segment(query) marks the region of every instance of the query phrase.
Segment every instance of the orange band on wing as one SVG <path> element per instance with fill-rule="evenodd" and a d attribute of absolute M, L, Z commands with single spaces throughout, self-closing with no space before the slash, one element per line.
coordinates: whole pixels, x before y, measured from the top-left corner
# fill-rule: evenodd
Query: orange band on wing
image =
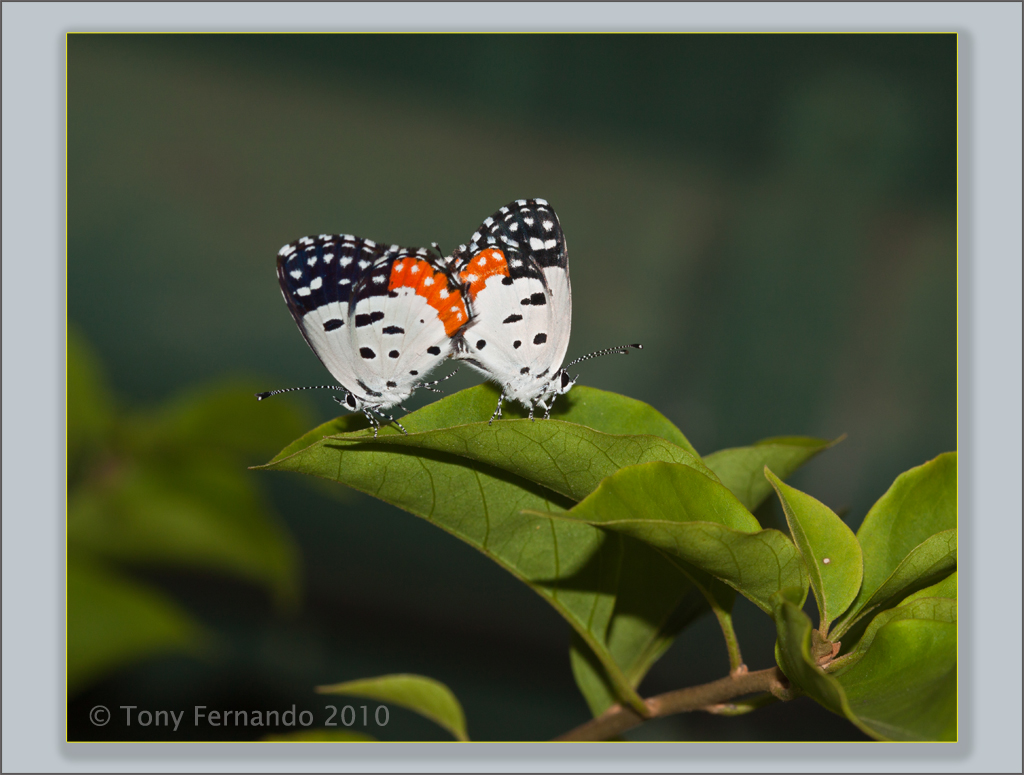
<path fill-rule="evenodd" d="M 450 336 L 468 321 L 468 314 L 460 290 L 450 290 L 448 280 L 443 272 L 435 272 L 427 261 L 411 258 L 404 258 L 393 263 L 388 287 L 389 291 L 402 287 L 414 288 L 415 293 L 425 298 L 428 304 L 435 309 L 444 326 L 446 335 Z"/>
<path fill-rule="evenodd" d="M 488 279 L 496 275 L 509 276 L 508 264 L 502 251 L 495 248 L 489 248 L 482 251 L 472 258 L 465 269 L 459 275 L 461 280 L 469 285 L 470 298 L 475 300 L 476 296 L 484 287 Z"/>

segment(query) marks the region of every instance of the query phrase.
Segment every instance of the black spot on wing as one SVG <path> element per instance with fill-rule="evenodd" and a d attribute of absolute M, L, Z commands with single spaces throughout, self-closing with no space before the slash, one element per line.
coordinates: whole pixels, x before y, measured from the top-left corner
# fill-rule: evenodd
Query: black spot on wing
<path fill-rule="evenodd" d="M 356 315 L 355 322 L 355 327 L 364 327 L 380 320 L 384 319 L 384 313 L 380 311 L 375 311 L 368 314 L 360 314 Z"/>
<path fill-rule="evenodd" d="M 521 299 L 521 305 L 526 306 L 532 305 L 537 306 L 542 306 L 547 303 L 546 294 L 542 292 L 535 292 L 529 298 Z"/>
<path fill-rule="evenodd" d="M 486 341 L 482 339 L 476 342 L 476 349 L 480 350 L 483 349 L 486 345 Z"/>
<path fill-rule="evenodd" d="M 517 322 L 522 320 L 524 316 L 517 314 L 511 314 L 505 318 L 502 322 L 505 324 L 509 324 Z"/>
<path fill-rule="evenodd" d="M 515 340 L 513 343 L 513 347 L 514 349 L 518 349 L 522 344 L 521 340 Z"/>
<path fill-rule="evenodd" d="M 526 374 L 530 372 L 530 369 L 527 365 L 527 367 L 522 367 L 520 370 L 520 374 Z"/>
<path fill-rule="evenodd" d="M 400 354 L 398 350 L 391 350 L 388 354 L 389 358 L 396 359 L 400 356 Z"/>
<path fill-rule="evenodd" d="M 392 335 L 400 335 L 405 333 L 405 329 L 394 325 L 390 325 L 383 328 L 382 331 L 383 334 Z"/>
<path fill-rule="evenodd" d="M 427 352 L 432 355 L 439 355 L 441 351 L 439 347 L 435 346 L 427 347 Z"/>
<path fill-rule="evenodd" d="M 338 318 L 334 318 L 324 322 L 323 327 L 326 332 L 334 331 L 344 325 L 344 321 Z"/>
<path fill-rule="evenodd" d="M 376 356 L 375 352 L 369 347 L 362 347 L 359 352 L 362 358 L 369 360 L 375 358 Z"/>
<path fill-rule="evenodd" d="M 534 337 L 533 342 L 536 346 L 544 343 L 547 341 L 547 337 L 546 333 L 539 333 Z"/>

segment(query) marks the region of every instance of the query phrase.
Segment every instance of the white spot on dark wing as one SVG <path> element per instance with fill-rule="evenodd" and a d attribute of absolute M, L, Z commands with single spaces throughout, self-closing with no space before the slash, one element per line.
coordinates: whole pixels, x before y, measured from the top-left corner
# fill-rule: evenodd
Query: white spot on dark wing
<path fill-rule="evenodd" d="M 542 221 L 542 225 L 545 231 L 550 231 L 554 226 L 553 222 L 549 220 Z"/>
<path fill-rule="evenodd" d="M 370 262 L 366 260 L 361 260 L 357 262 L 360 269 L 365 269 L 370 266 Z"/>
<path fill-rule="evenodd" d="M 534 200 L 536 204 L 541 205 L 548 205 L 548 203 L 546 200 L 537 198 L 539 199 Z"/>
<path fill-rule="evenodd" d="M 508 213 L 510 212 L 508 207 L 503 206 L 503 207 L 500 208 L 500 212 L 504 213 Z"/>
<path fill-rule="evenodd" d="M 374 275 L 372 279 L 375 284 L 381 284 L 385 283 L 387 279 L 386 275 Z"/>
<path fill-rule="evenodd" d="M 308 237 L 303 237 L 298 240 L 299 243 L 307 245 L 311 245 L 315 242 L 312 238 Z"/>
<path fill-rule="evenodd" d="M 421 256 L 425 256 L 428 254 L 428 250 L 425 248 L 421 248 L 417 250 L 417 255 Z"/>
<path fill-rule="evenodd" d="M 364 240 L 366 246 L 368 246 L 371 248 L 376 247 L 376 243 L 374 241 L 370 240 L 366 239 L 368 240 Z"/>
<path fill-rule="evenodd" d="M 532 226 L 535 222 L 533 218 L 531 217 L 524 217 L 523 219 L 524 223 L 528 226 Z"/>
<path fill-rule="evenodd" d="M 362 248 L 362 250 L 371 253 L 375 252 L 369 247 L 370 246 L 365 245 Z"/>
<path fill-rule="evenodd" d="M 494 223 L 493 217 L 489 217 L 484 220 L 483 225 L 489 227 Z"/>
<path fill-rule="evenodd" d="M 527 204 L 527 200 L 520 199 L 515 202 L 517 205 L 522 206 Z"/>
<path fill-rule="evenodd" d="M 544 242 L 545 249 L 554 249 L 557 245 L 557 239 L 551 239 Z"/>
<path fill-rule="evenodd" d="M 518 223 L 514 222 L 509 225 L 509 231 L 514 232 L 518 230 Z"/>
<path fill-rule="evenodd" d="M 346 256 L 339 259 L 339 266 L 346 267 L 351 264 L 353 258 Z"/>
<path fill-rule="evenodd" d="M 326 240 L 330 239 L 331 235 L 327 234 L 320 234 L 318 238 L 322 240 Z"/>
<path fill-rule="evenodd" d="M 535 237 L 530 237 L 530 247 L 534 250 L 543 250 L 545 246 L 545 242 Z"/>
<path fill-rule="evenodd" d="M 325 264 L 329 264 L 334 257 L 334 253 L 325 253 L 323 259 L 325 263 Z"/>
<path fill-rule="evenodd" d="M 390 252 L 397 252 L 399 249 L 399 245 L 395 244 L 394 244 L 389 247 Z"/>
<path fill-rule="evenodd" d="M 339 285 L 347 285 L 351 283 L 351 280 L 348 278 L 341 278 L 343 279 L 339 280 Z"/>
<path fill-rule="evenodd" d="M 293 278 L 297 280 L 301 278 L 302 274 L 303 273 L 299 270 L 294 270 L 289 273 Z"/>
<path fill-rule="evenodd" d="M 323 282 L 321 276 L 313 279 L 310 283 L 310 289 L 314 290 L 318 290 L 322 286 Z"/>
<path fill-rule="evenodd" d="M 310 296 L 311 292 L 310 288 L 306 287 L 301 287 L 296 290 L 296 294 L 299 296 Z"/>
<path fill-rule="evenodd" d="M 505 243 L 508 244 L 509 240 L 505 235 L 500 235 L 500 239 Z"/>
<path fill-rule="evenodd" d="M 519 258 L 514 258 L 510 261 L 510 265 L 514 268 L 518 268 L 522 266 L 522 262 Z"/>
<path fill-rule="evenodd" d="M 307 263 L 310 267 L 311 266 L 315 265 L 317 261 L 317 257 L 318 256 L 314 255 L 307 259 Z"/>
<path fill-rule="evenodd" d="M 487 243 L 490 244 L 496 244 L 496 238 L 490 235 L 487 239 Z"/>
<path fill-rule="evenodd" d="M 480 232 L 475 232 L 472 236 L 471 241 L 475 242 L 480 240 L 481 236 Z"/>
<path fill-rule="evenodd" d="M 292 244 L 288 244 L 283 246 L 278 253 L 279 256 L 289 256 L 296 251 L 296 246 Z"/>

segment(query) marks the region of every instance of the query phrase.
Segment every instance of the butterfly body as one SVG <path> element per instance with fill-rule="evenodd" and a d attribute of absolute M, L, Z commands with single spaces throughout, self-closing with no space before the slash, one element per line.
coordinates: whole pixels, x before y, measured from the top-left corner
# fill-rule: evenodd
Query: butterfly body
<path fill-rule="evenodd" d="M 561 367 L 569 342 L 572 303 L 566 241 L 557 217 L 545 199 L 528 199 L 510 203 L 485 220 L 467 245 L 460 245 L 449 260 L 471 303 L 472 320 L 456 339 L 455 356 L 479 370 L 501 386 L 503 399 L 517 400 L 532 411 L 541 407 L 548 415 L 553 397 L 567 391 L 574 382 Z"/>
<path fill-rule="evenodd" d="M 421 379 L 448 357 L 464 361 L 498 384 L 502 392 L 492 420 L 501 416 L 502 401 L 515 400 L 528 408 L 531 420 L 538 409 L 548 418 L 555 399 L 576 384 L 563 365 L 571 330 L 572 299 L 566 242 L 558 218 L 545 199 L 519 199 L 501 208 L 446 259 L 438 249 L 387 247 L 350 235 L 311 235 L 284 246 L 278 253 L 277 268 L 281 292 L 306 342 L 338 382 L 345 395 L 338 403 L 365 414 L 377 433 L 380 417 L 401 425 L 385 412 L 410 397 L 417 388 L 434 389 Z M 588 354 L 568 364 L 611 353 L 624 353 L 641 345 L 625 345 Z M 260 399 L 286 390 L 259 394 Z"/>
<path fill-rule="evenodd" d="M 354 411 L 363 411 L 377 428 L 375 417 L 410 397 L 417 387 L 424 386 L 423 377 L 454 352 L 453 337 L 470 319 L 461 289 L 441 259 L 422 248 L 383 247 L 372 241 L 348 235 L 321 235 L 302 238 L 281 248 L 278 254 L 277 271 L 282 294 L 305 340 L 346 393 L 339 403 Z"/>

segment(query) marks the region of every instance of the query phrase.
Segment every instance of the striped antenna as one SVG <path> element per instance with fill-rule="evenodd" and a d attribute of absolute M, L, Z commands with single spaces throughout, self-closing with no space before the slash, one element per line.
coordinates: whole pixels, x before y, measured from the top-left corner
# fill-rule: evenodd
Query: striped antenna
<path fill-rule="evenodd" d="M 610 354 L 621 354 L 625 355 L 629 354 L 629 348 L 642 349 L 642 344 L 628 344 L 625 345 L 607 348 L 585 355 L 575 359 L 564 367 L 566 369 L 580 362 L 594 358 Z"/>
<path fill-rule="evenodd" d="M 290 388 L 258 393 L 254 395 L 259 401 L 275 395 L 301 390 L 316 389 L 347 390 L 344 387 L 336 385 L 331 385 L 327 386 L 312 386 L 294 387 Z"/>

